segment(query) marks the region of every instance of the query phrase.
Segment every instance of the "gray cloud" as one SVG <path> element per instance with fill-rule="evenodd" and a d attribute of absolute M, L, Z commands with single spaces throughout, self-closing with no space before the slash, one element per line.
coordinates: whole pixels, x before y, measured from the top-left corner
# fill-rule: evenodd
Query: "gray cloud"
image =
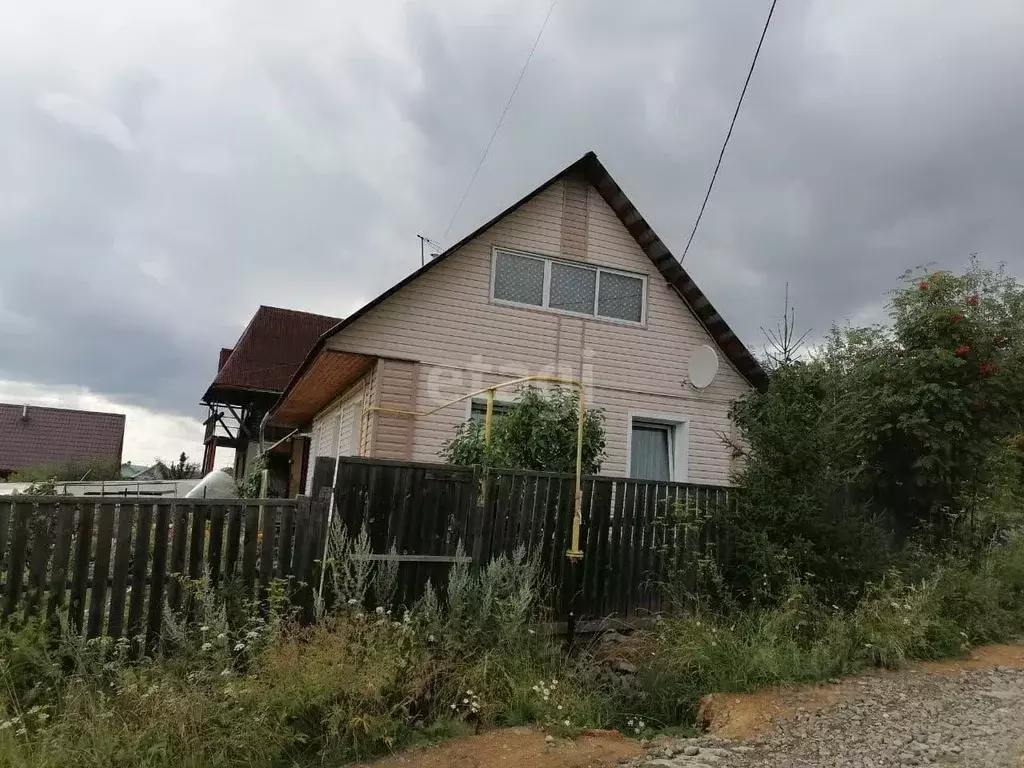
<path fill-rule="evenodd" d="M 270 2 L 213 5 L 193 0 L 161 11 L 107 0 L 92 5 L 89 22 L 28 7 L 0 22 L 0 275 L 0 379 L 86 387 L 113 400 L 188 415 L 213 374 L 216 348 L 231 343 L 260 302 L 344 315 L 418 265 L 417 232 L 441 238 L 548 6 L 547 0 L 388 4 L 345 11 L 328 2 L 306 2 L 298 12 Z M 1013 78 L 1024 63 L 1017 37 L 1024 11 L 1015 3 L 857 3 L 794 0 L 779 6 L 702 227 L 686 264 L 748 344 L 759 346 L 759 328 L 778 314 L 786 281 L 801 321 L 821 332 L 837 319 L 871 317 L 903 268 L 927 261 L 958 265 L 971 251 L 1020 271 L 1023 220 L 1015 210 L 1024 190 L 1024 155 L 1017 150 L 1024 114 Z M 769 3 L 633 4 L 561 0 L 502 130 L 449 238 L 450 242 L 592 147 L 678 255 L 683 250 Z"/>

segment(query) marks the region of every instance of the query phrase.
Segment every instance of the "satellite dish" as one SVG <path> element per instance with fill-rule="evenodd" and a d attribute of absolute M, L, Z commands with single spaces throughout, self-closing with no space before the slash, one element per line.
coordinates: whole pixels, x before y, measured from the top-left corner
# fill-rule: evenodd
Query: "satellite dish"
<path fill-rule="evenodd" d="M 707 345 L 700 345 L 693 351 L 688 364 L 688 376 L 690 384 L 698 390 L 705 389 L 713 382 L 719 367 L 719 359 L 715 350 Z"/>

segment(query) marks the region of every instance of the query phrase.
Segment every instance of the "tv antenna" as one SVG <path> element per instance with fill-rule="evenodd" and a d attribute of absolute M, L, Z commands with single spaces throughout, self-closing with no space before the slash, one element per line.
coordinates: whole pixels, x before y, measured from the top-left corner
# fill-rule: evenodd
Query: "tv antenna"
<path fill-rule="evenodd" d="M 442 250 L 442 246 L 435 241 L 421 234 L 416 234 L 420 241 L 421 259 L 421 266 L 425 266 L 426 258 L 425 245 L 429 244 L 433 247 L 438 249 L 438 253 Z M 433 256 L 438 254 L 431 254 Z"/>

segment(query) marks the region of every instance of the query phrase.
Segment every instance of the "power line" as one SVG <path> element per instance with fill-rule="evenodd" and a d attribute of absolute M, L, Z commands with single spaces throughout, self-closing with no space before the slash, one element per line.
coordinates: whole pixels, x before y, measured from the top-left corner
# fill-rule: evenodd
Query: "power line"
<path fill-rule="evenodd" d="M 726 148 L 730 139 L 746 92 L 756 65 L 758 57 L 774 12 L 777 0 L 773 0 L 740 95 L 738 100 L 724 141 L 705 196 L 694 225 L 679 262 L 684 260 L 697 231 L 721 166 Z"/>
<path fill-rule="evenodd" d="M 451 229 L 471 189 L 486 158 L 496 136 L 501 127 L 534 54 L 556 4 L 558 0 L 552 0 L 545 17 L 535 39 L 532 47 L 521 70 L 509 97 L 479 161 L 473 173 L 468 185 L 453 214 L 445 231 L 443 238 L 446 242 Z"/>

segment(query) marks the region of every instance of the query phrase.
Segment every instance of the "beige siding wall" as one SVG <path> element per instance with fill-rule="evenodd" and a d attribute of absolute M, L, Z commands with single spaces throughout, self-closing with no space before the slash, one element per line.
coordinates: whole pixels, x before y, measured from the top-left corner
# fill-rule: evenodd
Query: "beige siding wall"
<path fill-rule="evenodd" d="M 363 413 L 363 404 L 372 372 L 346 390 L 343 394 L 317 415 L 312 424 L 312 434 L 305 492 L 310 493 L 314 466 L 318 456 L 352 455 L 368 455 L 361 450 L 364 424 Z"/>
<path fill-rule="evenodd" d="M 689 426 L 688 479 L 693 482 L 726 483 L 729 477 L 731 453 L 718 434 L 731 432 L 727 414 L 731 402 L 747 390 L 747 384 L 723 357 L 716 382 L 700 393 L 686 383 L 686 362 L 695 346 L 714 342 L 675 292 L 667 284 L 598 193 L 584 182 L 570 181 L 556 183 L 348 327 L 328 343 L 331 348 L 386 357 L 370 375 L 363 404 L 413 403 L 421 411 L 464 393 L 520 375 L 556 374 L 584 379 L 590 405 L 604 409 L 607 422 L 608 455 L 603 471 L 608 474 L 627 474 L 630 412 L 659 413 L 685 419 Z M 553 312 L 496 305 L 490 299 L 492 249 L 497 246 L 572 259 L 647 275 L 647 323 L 642 327 L 561 315 Z M 417 460 L 436 460 L 439 448 L 469 412 L 463 402 L 404 427 L 393 420 L 385 427 L 378 414 L 368 419 L 369 455 L 397 455 L 400 443 L 409 436 L 408 455 Z"/>
<path fill-rule="evenodd" d="M 377 368 L 380 385 L 379 405 L 384 408 L 390 408 L 405 411 L 416 411 L 419 363 L 386 359 L 379 362 Z M 373 457 L 407 460 L 413 458 L 413 447 L 415 424 L 415 419 L 406 416 L 381 412 L 376 421 L 373 437 Z"/>

